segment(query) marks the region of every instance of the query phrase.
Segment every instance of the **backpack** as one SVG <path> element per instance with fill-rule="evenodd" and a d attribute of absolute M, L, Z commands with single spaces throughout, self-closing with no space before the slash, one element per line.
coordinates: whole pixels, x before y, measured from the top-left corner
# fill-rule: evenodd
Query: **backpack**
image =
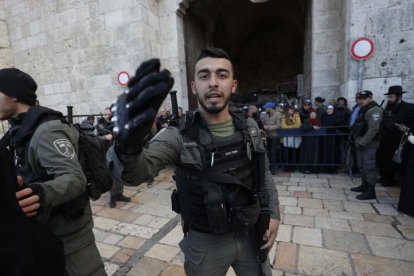
<path fill-rule="evenodd" d="M 107 141 L 103 140 L 89 132 L 84 130 L 76 125 L 75 126 L 79 133 L 79 149 L 78 158 L 87 180 L 87 192 L 89 197 L 94 201 L 100 198 L 101 194 L 105 193 L 111 189 L 113 184 L 113 180 L 106 163 L 106 152 L 108 148 Z"/>

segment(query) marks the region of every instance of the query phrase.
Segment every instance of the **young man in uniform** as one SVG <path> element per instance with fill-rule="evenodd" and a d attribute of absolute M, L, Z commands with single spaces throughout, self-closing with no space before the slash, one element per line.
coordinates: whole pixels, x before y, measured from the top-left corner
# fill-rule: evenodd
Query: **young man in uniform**
<path fill-rule="evenodd" d="M 259 151 L 264 156 L 264 148 L 260 138 L 258 126 L 253 119 L 244 117 L 229 109 L 229 101 L 232 94 L 236 92 L 237 87 L 232 64 L 228 55 L 222 49 L 210 48 L 202 51 L 195 66 L 195 79 L 191 84 L 193 94 L 197 97 L 198 109 L 193 116 L 190 127 L 182 131 L 172 127 L 165 128 L 143 147 L 140 143 L 147 134 L 158 109 L 167 95 L 173 83 L 168 71 L 159 72 L 159 61 L 153 60 L 145 63 L 138 68 L 136 75 L 128 85 L 129 90 L 118 98 L 116 109 L 117 133 L 115 147 L 108 152 L 108 160 L 114 174 L 133 185 L 137 185 L 156 175 L 166 166 L 172 164 L 176 166 L 175 174 L 178 196 L 177 201 L 173 201 L 173 209 L 179 211 L 183 219 L 183 229 L 186 235 L 179 244 L 185 256 L 184 267 L 187 275 L 225 275 L 231 265 L 238 275 L 271 275 L 268 259 L 263 266 L 258 260 L 257 252 L 253 245 L 255 239 L 259 237 L 251 234 L 258 217 L 253 214 L 259 212 L 256 200 L 252 197 L 255 183 L 254 174 L 258 173 L 250 159 Z M 260 237 L 262 243 L 262 250 L 270 250 L 276 237 L 280 218 L 277 193 L 266 159 L 263 174 L 263 188 L 268 192 L 271 218 L 264 235 Z M 254 216 L 241 218 L 249 213 Z"/>
<path fill-rule="evenodd" d="M 362 179 L 362 184 L 357 187 L 351 188 L 351 191 L 358 192 L 363 192 L 355 198 L 362 200 L 375 199 L 376 197 L 375 189 L 376 179 L 376 153 L 379 146 L 380 138 L 381 124 L 383 116 L 383 111 L 379 105 L 372 99 L 373 95 L 371 91 L 366 90 L 361 92 L 359 96 L 361 105 L 361 109 L 358 114 L 355 124 L 351 128 L 351 134 L 354 138 L 354 142 L 357 152 L 357 159 Z"/>
<path fill-rule="evenodd" d="M 93 226 L 92 214 L 87 195 L 85 194 L 86 184 L 86 179 L 77 158 L 78 142 L 78 134 L 76 130 L 63 120 L 63 115 L 59 112 L 40 106 L 35 106 L 37 84 L 31 76 L 15 68 L 0 69 L 0 120 L 9 120 L 11 128 L 2 140 L 2 144 L 7 145 L 14 155 L 17 173 L 23 180 L 23 187 L 15 194 L 23 213 L 43 223 L 63 242 L 66 261 L 66 274 L 75 276 L 82 275 L 106 275 L 101 258 L 96 246 L 92 230 Z"/>

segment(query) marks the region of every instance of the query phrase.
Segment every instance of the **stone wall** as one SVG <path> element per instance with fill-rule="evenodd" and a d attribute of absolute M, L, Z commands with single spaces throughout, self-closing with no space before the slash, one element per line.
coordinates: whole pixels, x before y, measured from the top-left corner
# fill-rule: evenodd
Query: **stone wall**
<path fill-rule="evenodd" d="M 47 1 L 37 0 L 5 0 L 4 2 L 13 54 L 15 66 L 31 74 L 39 84 L 38 96 L 41 104 L 64 111 L 66 105 L 74 105 L 74 114 L 97 113 L 110 104 L 122 89 L 115 79 L 119 71 L 127 71 L 132 75 L 139 63 L 151 57 L 161 57 L 163 65 L 169 67 L 176 73 L 180 73 L 177 56 L 177 47 L 170 48 L 171 41 L 177 41 L 177 25 L 168 23 L 176 21 L 176 15 L 171 19 L 171 12 L 160 11 L 158 0 L 145 0 L 141 1 L 119 0 L 70 1 L 66 0 Z M 162 32 L 159 25 L 163 24 Z M 171 34 L 174 29 L 176 34 Z"/>
<path fill-rule="evenodd" d="M 347 22 L 349 26 L 347 30 L 347 40 L 344 47 L 349 49 L 353 41 L 359 37 L 366 36 L 374 40 L 375 46 L 375 50 L 371 58 L 364 61 L 365 72 L 363 78 L 363 89 L 367 89 L 372 91 L 376 100 L 380 102 L 386 97 L 382 95 L 387 92 L 389 86 L 394 85 L 401 85 L 410 93 L 404 94 L 405 99 L 412 102 L 414 101 L 414 61 L 414 2 L 411 0 L 351 0 L 349 4 L 349 12 Z M 354 95 L 357 85 L 357 78 L 358 62 L 352 59 L 347 51 L 348 56 L 346 66 L 349 75 L 344 85 L 344 92 L 350 97 Z"/>
<path fill-rule="evenodd" d="M 14 63 L 13 60 L 12 50 L 11 48 L 8 29 L 7 24 L 7 20 L 6 13 L 4 8 L 4 4 L 3 0 L 0 0 L 0 68 L 7 67 L 12 67 Z"/>

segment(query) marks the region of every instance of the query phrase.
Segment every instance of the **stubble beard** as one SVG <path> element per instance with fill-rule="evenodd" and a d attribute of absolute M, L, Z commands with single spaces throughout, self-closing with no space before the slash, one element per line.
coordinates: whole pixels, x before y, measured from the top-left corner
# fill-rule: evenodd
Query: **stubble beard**
<path fill-rule="evenodd" d="M 205 111 L 209 113 L 216 114 L 220 113 L 222 111 L 227 107 L 230 100 L 231 94 L 225 95 L 224 102 L 222 105 L 218 104 L 213 104 L 208 106 L 204 101 L 202 97 L 201 98 L 198 92 L 196 93 L 197 97 L 197 100 L 198 102 Z"/>

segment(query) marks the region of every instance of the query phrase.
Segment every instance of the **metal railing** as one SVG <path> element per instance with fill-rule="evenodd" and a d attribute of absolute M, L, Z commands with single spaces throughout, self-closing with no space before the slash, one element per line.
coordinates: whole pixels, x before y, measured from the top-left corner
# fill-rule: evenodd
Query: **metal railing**
<path fill-rule="evenodd" d="M 318 130 L 284 129 L 279 130 L 277 139 L 275 137 L 276 154 L 276 158 L 272 158 L 269 154 L 270 165 L 287 169 L 291 171 L 298 169 L 307 172 L 334 172 L 339 168 L 349 169 L 349 160 L 348 156 L 349 140 L 349 127 L 322 127 Z M 267 143 L 268 151 L 270 151 L 270 143 Z"/>

